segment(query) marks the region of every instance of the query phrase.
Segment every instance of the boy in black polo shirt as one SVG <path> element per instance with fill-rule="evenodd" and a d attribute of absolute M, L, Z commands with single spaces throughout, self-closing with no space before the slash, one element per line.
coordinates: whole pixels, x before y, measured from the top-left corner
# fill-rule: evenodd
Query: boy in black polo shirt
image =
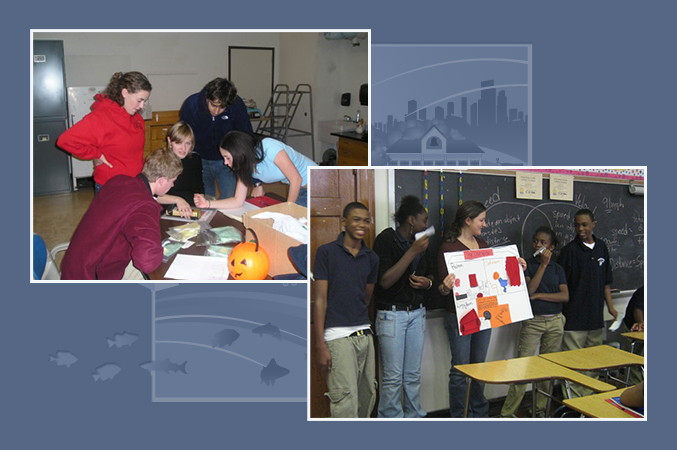
<path fill-rule="evenodd" d="M 563 305 L 563 313 L 566 318 L 565 330 L 562 346 L 563 351 L 591 347 L 603 344 L 604 312 L 603 310 L 605 303 L 609 313 L 616 319 L 617 313 L 613 306 L 610 290 L 610 286 L 613 279 L 608 249 L 602 240 L 592 234 L 596 224 L 593 212 L 588 209 L 581 209 L 576 213 L 574 225 L 577 234 L 576 238 L 562 249 L 558 262 L 565 270 L 569 292 L 569 302 Z M 572 385 L 573 397 L 588 395 L 593 392 L 578 385 Z"/>
<path fill-rule="evenodd" d="M 378 276 L 378 256 L 364 245 L 363 238 L 370 228 L 370 218 L 368 208 L 359 202 L 352 202 L 344 208 L 341 223 L 345 230 L 336 241 L 318 247 L 314 265 L 315 295 L 312 331 L 314 335 L 316 359 L 320 369 L 327 372 L 328 395 L 332 417 L 369 417 L 375 403 L 376 388 L 374 347 L 367 307 Z"/>

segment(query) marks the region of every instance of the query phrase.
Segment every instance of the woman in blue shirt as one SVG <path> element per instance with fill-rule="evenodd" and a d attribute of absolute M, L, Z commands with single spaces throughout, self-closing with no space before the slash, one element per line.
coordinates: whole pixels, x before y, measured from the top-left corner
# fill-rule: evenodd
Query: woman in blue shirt
<path fill-rule="evenodd" d="M 220 152 L 224 160 L 224 164 L 230 167 L 238 180 L 234 197 L 220 200 L 209 200 L 199 194 L 195 195 L 195 205 L 202 208 L 232 209 L 242 207 L 247 197 L 248 188 L 253 188 L 252 196 L 263 196 L 263 189 L 259 187 L 261 183 L 269 183 L 282 182 L 289 185 L 287 201 L 296 203 L 302 206 L 307 206 L 307 184 L 308 180 L 307 167 L 317 165 L 313 161 L 284 143 L 271 138 L 260 139 L 247 133 L 239 131 L 231 131 L 224 136 L 220 144 Z"/>

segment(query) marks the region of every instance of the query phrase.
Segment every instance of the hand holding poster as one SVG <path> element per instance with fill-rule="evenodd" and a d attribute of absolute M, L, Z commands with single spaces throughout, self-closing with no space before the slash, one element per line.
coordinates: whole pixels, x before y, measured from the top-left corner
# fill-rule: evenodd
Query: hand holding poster
<path fill-rule="evenodd" d="M 518 260 L 519 254 L 516 244 L 503 247 L 445 253 L 445 260 L 449 274 L 453 273 L 456 278 L 453 294 L 460 334 L 465 335 L 489 328 L 494 328 L 528 319 L 533 318 L 526 282 Z"/>

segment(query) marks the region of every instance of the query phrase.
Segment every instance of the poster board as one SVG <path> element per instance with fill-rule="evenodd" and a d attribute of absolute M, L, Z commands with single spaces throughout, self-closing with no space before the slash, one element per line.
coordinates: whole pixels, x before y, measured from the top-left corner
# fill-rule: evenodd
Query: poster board
<path fill-rule="evenodd" d="M 525 277 L 518 261 L 519 254 L 516 244 L 502 247 L 444 253 L 448 271 L 456 276 L 453 294 L 460 335 L 467 335 L 479 331 L 533 318 Z"/>

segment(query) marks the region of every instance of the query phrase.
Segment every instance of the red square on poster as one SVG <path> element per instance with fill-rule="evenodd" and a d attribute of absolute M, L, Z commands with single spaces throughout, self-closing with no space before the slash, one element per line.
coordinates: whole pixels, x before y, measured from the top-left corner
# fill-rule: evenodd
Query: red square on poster
<path fill-rule="evenodd" d="M 473 287 L 477 287 L 478 285 L 477 278 L 476 274 L 469 274 L 469 278 L 470 286 Z"/>

